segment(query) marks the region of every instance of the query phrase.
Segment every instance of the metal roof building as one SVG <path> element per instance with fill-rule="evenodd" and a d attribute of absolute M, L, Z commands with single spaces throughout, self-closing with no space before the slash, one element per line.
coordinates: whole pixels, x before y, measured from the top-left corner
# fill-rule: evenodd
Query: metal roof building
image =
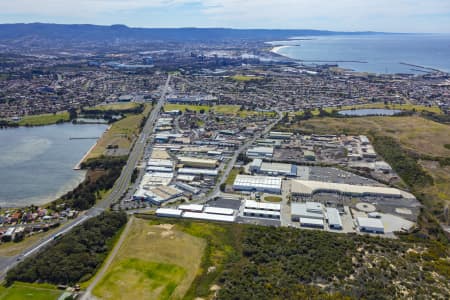
<path fill-rule="evenodd" d="M 306 218 L 300 218 L 299 222 L 302 227 L 320 228 L 324 229 L 324 221 L 320 219 Z"/>
<path fill-rule="evenodd" d="M 294 195 L 307 196 L 311 196 L 316 193 L 320 192 L 324 192 L 335 193 L 352 196 L 377 196 L 394 197 L 399 198 L 403 196 L 403 192 L 395 188 L 385 187 L 366 186 L 337 183 L 324 182 L 318 181 L 296 180 L 291 180 L 291 193 Z"/>
<path fill-rule="evenodd" d="M 173 217 L 180 218 L 183 212 L 182 210 L 167 208 L 158 208 L 156 211 L 156 215 L 159 217 Z"/>
<path fill-rule="evenodd" d="M 216 168 L 218 164 L 218 161 L 214 159 L 204 159 L 200 158 L 192 157 L 179 156 L 178 159 L 180 162 L 182 164 L 189 167 L 202 168 Z"/>
<path fill-rule="evenodd" d="M 357 217 L 357 223 L 361 232 L 383 233 L 384 233 L 384 226 L 381 220 L 380 219 L 372 218 L 361 217 Z"/>
<path fill-rule="evenodd" d="M 244 208 L 249 209 L 261 210 L 272 211 L 280 211 L 281 209 L 281 204 L 273 203 L 257 202 L 253 200 L 245 200 L 244 203 Z"/>
<path fill-rule="evenodd" d="M 293 202 L 295 203 L 291 203 L 291 219 L 294 221 L 298 221 L 303 218 L 310 219 L 315 219 L 322 220 L 324 219 L 324 215 L 323 210 L 312 209 L 308 209 L 308 207 L 307 203 L 297 203 Z"/>
<path fill-rule="evenodd" d="M 281 189 L 282 179 L 277 177 L 259 176 L 237 175 L 233 185 L 233 189 L 237 190 L 248 191 L 255 191 L 279 194 L 281 193 Z"/>
<path fill-rule="evenodd" d="M 204 208 L 204 213 L 214 214 L 225 215 L 233 215 L 235 211 L 234 210 L 229 208 L 213 207 L 209 206 Z"/>
<path fill-rule="evenodd" d="M 179 204 L 178 209 L 184 211 L 198 212 L 202 212 L 204 207 L 203 205 L 197 204 L 186 204 L 182 205 L 180 205 Z"/>
<path fill-rule="evenodd" d="M 248 157 L 272 157 L 274 152 L 274 148 L 272 147 L 255 147 L 248 149 L 246 153 Z"/>
<path fill-rule="evenodd" d="M 181 168 L 178 170 L 178 174 L 198 175 L 211 176 L 217 176 L 218 174 L 218 170 L 203 169 L 191 168 Z"/>
<path fill-rule="evenodd" d="M 331 207 L 327 207 L 326 209 L 326 213 L 329 226 L 332 229 L 342 229 L 343 227 L 342 221 L 338 210 L 335 208 Z"/>
<path fill-rule="evenodd" d="M 235 216 L 222 215 L 216 214 L 201 213 L 195 212 L 184 212 L 182 216 L 184 218 L 193 219 L 206 220 L 211 221 L 230 222 L 234 222 L 235 220 Z"/>
<path fill-rule="evenodd" d="M 253 217 L 267 218 L 276 219 L 280 219 L 280 212 L 278 211 L 273 211 L 257 209 L 251 209 L 245 208 L 243 211 L 244 216 Z"/>

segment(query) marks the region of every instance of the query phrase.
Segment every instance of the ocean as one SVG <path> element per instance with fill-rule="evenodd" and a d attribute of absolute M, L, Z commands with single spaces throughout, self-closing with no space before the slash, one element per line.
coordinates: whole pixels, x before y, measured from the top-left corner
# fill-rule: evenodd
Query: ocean
<path fill-rule="evenodd" d="M 0 129 L 0 206 L 5 207 L 23 206 L 32 204 L 37 205 L 50 202 L 74 188 L 84 179 L 85 171 L 78 171 L 72 170 L 97 140 L 91 139 L 68 139 L 72 137 L 100 137 L 106 129 L 107 125 L 98 124 L 82 125 L 65 124 L 35 127 L 25 127 Z"/>
<path fill-rule="evenodd" d="M 271 42 L 275 47 L 273 51 L 284 56 L 302 61 L 306 64 L 336 64 L 340 67 L 360 72 L 381 73 L 389 74 L 398 73 L 421 74 L 430 71 L 413 65 L 436 69 L 446 72 L 450 72 L 450 34 L 376 34 L 374 35 L 348 36 L 344 35 L 336 36 L 304 37 L 287 41 L 281 41 Z"/>

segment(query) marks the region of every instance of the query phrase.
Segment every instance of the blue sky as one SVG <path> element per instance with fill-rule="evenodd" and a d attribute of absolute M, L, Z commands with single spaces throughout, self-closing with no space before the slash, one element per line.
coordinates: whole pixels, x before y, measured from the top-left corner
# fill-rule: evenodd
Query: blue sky
<path fill-rule="evenodd" d="M 450 33 L 450 0 L 130 0 L 126 1 L 122 0 L 0 0 L 0 23 L 35 22 L 45 22 L 70 24 L 77 23 L 104 24 L 124 24 L 134 27 L 221 27 L 244 28 L 270 28 L 323 29 L 349 31 L 361 31 L 365 30 L 399 32 L 441 32 Z"/>

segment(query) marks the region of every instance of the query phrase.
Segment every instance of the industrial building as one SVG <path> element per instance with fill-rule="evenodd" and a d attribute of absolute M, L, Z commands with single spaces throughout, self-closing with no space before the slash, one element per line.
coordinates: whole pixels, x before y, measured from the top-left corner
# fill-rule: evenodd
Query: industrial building
<path fill-rule="evenodd" d="M 312 219 L 323 220 L 324 216 L 323 207 L 321 203 L 309 202 L 305 202 L 307 203 L 291 203 L 291 217 L 292 221 L 298 221 L 303 218 L 306 219 Z"/>
<path fill-rule="evenodd" d="M 218 161 L 214 159 L 206 159 L 191 157 L 179 156 L 178 158 L 179 162 L 185 166 L 189 167 L 198 168 L 208 168 L 213 169 L 217 167 L 218 163 Z"/>
<path fill-rule="evenodd" d="M 289 132 L 283 132 L 271 131 L 269 134 L 268 138 L 271 139 L 281 139 L 285 140 L 286 139 L 290 139 L 293 135 L 293 133 Z"/>
<path fill-rule="evenodd" d="M 324 227 L 324 222 L 322 219 L 306 218 L 299 218 L 300 226 L 304 227 L 317 228 L 323 229 Z"/>
<path fill-rule="evenodd" d="M 268 193 L 281 194 L 281 189 L 282 179 L 277 177 L 261 176 L 237 175 L 233 185 L 233 190 L 244 191 L 253 191 L 264 192 Z"/>
<path fill-rule="evenodd" d="M 249 149 L 248 149 L 246 153 L 247 156 L 253 158 L 271 158 L 273 157 L 274 149 L 273 147 L 254 147 Z"/>
<path fill-rule="evenodd" d="M 274 176 L 296 176 L 297 174 L 297 166 L 292 164 L 266 162 L 264 162 L 260 159 L 254 159 L 252 163 L 250 165 L 250 171 L 252 172 Z"/>
<path fill-rule="evenodd" d="M 330 229 L 334 229 L 341 230 L 343 227 L 342 219 L 341 218 L 339 212 L 336 208 L 331 207 L 327 207 L 326 210 L 326 215 L 328 222 L 329 227 Z"/>
<path fill-rule="evenodd" d="M 205 207 L 203 211 L 205 213 L 211 214 L 226 215 L 230 216 L 235 214 L 233 213 L 236 212 L 232 209 L 228 208 L 215 207 L 210 206 L 206 207 Z"/>
<path fill-rule="evenodd" d="M 193 175 L 213 176 L 212 177 L 218 176 L 218 170 L 203 169 L 193 168 L 181 168 L 178 170 L 178 174 Z"/>
<path fill-rule="evenodd" d="M 313 194 L 321 192 L 326 193 L 335 193 L 348 196 L 362 197 L 365 196 L 380 196 L 387 197 L 400 198 L 407 194 L 399 190 L 394 188 L 386 187 L 380 187 L 344 184 L 340 183 L 334 183 L 317 181 L 297 180 L 291 180 L 291 192 L 293 197 L 300 196 L 307 196 L 311 197 Z"/>
<path fill-rule="evenodd" d="M 243 211 L 243 215 L 249 217 L 272 218 L 270 219 L 280 219 L 280 212 L 278 211 L 274 211 L 255 209 L 249 209 L 245 208 Z"/>
<path fill-rule="evenodd" d="M 176 182 L 175 185 L 179 188 L 193 194 L 198 194 L 200 191 L 200 189 L 192 186 L 188 184 L 181 182 Z"/>
<path fill-rule="evenodd" d="M 161 205 L 163 203 L 167 201 L 178 197 L 182 195 L 183 192 L 175 187 L 176 186 L 159 186 L 150 189 L 146 192 L 147 198 L 149 201 L 157 205 Z"/>
<path fill-rule="evenodd" d="M 184 204 L 179 206 L 178 205 L 178 209 L 182 210 L 182 211 L 199 212 L 203 212 L 204 206 L 199 204 Z"/>
<path fill-rule="evenodd" d="M 261 210 L 268 211 L 281 211 L 281 204 L 277 203 L 273 203 L 259 202 L 252 200 L 245 200 L 244 203 L 244 208 L 247 209 Z"/>
<path fill-rule="evenodd" d="M 361 232 L 380 233 L 384 233 L 384 226 L 381 220 L 376 218 L 358 217 L 357 218 L 357 222 L 359 229 Z"/>
<path fill-rule="evenodd" d="M 178 209 L 166 208 L 158 208 L 156 211 L 156 215 L 159 217 L 167 217 L 180 218 L 182 215 L 183 211 Z"/>

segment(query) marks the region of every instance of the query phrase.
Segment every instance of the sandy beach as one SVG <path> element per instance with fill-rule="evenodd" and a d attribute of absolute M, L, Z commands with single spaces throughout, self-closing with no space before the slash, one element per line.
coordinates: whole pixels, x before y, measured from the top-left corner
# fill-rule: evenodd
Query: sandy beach
<path fill-rule="evenodd" d="M 284 46 L 276 46 L 271 49 L 270 52 L 281 55 L 281 54 L 278 53 L 280 50 L 286 48 L 290 46 L 282 45 Z"/>

